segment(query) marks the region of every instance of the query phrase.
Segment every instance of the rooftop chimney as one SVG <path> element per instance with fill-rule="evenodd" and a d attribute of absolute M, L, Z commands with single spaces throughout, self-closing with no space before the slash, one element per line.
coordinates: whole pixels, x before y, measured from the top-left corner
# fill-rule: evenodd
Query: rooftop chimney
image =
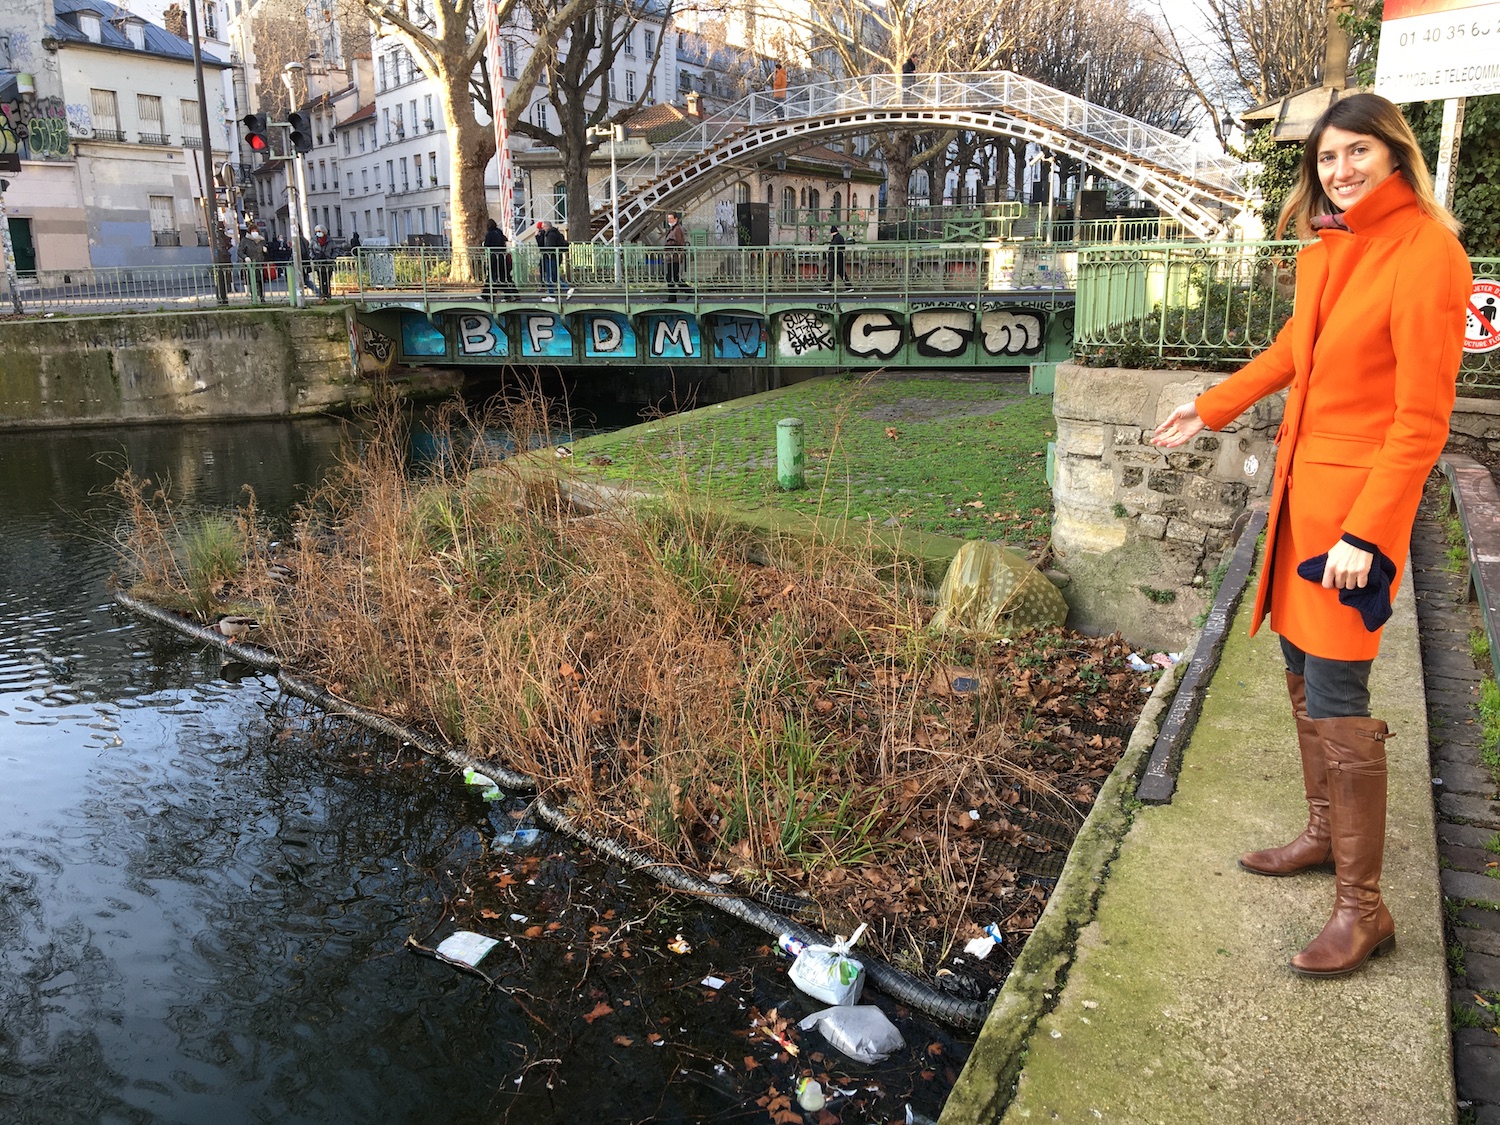
<path fill-rule="evenodd" d="M 1347 66 L 1350 48 L 1348 34 L 1340 22 L 1340 17 L 1347 8 L 1349 0 L 1328 0 L 1327 15 L 1327 37 L 1323 81 L 1324 87 L 1342 90 L 1347 87 Z"/>
<path fill-rule="evenodd" d="M 179 3 L 174 2 L 163 13 L 163 25 L 168 32 L 185 40 L 190 39 L 187 14 Z"/>
<path fill-rule="evenodd" d="M 701 119 L 703 116 L 703 109 L 702 96 L 697 92 L 690 92 L 686 95 L 685 102 L 685 111 L 688 116 Z"/>

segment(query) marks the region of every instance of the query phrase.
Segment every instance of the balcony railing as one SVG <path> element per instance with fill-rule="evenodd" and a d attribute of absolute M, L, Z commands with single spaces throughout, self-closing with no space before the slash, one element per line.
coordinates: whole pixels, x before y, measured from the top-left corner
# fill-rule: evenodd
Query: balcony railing
<path fill-rule="evenodd" d="M 153 245 L 159 247 L 174 247 L 180 245 L 180 233 L 175 230 L 154 230 L 152 233 Z"/>
<path fill-rule="evenodd" d="M 171 144 L 171 138 L 167 134 L 144 132 L 139 133 L 140 143 L 145 145 L 160 146 L 166 146 Z"/>
<path fill-rule="evenodd" d="M 124 130 L 99 128 L 95 127 L 92 131 L 92 135 L 90 139 L 98 141 L 115 142 L 124 142 L 126 139 Z"/>
<path fill-rule="evenodd" d="M 201 137 L 197 137 L 184 135 L 182 141 L 183 147 L 197 149 L 201 150 L 202 146 Z"/>

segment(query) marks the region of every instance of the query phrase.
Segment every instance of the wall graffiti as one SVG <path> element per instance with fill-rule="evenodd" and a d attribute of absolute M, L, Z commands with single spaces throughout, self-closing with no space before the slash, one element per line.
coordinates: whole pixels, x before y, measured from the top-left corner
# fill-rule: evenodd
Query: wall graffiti
<path fill-rule="evenodd" d="M 71 103 L 66 106 L 66 116 L 69 130 L 74 138 L 86 139 L 93 136 L 91 109 L 89 105 L 81 103 Z"/>
<path fill-rule="evenodd" d="M 910 357 L 955 362 L 1025 362 L 1044 353 L 1055 311 L 988 302 L 976 305 L 956 302 L 914 308 L 907 316 L 886 308 L 841 313 L 826 306 L 779 310 L 769 320 L 749 311 L 712 313 L 700 318 L 686 312 L 646 312 L 636 315 L 599 308 L 568 314 L 526 309 L 499 315 L 468 309 L 449 310 L 429 318 L 413 310 L 401 313 L 400 354 L 409 358 L 526 358 L 559 361 L 707 360 L 734 363 L 764 361 L 770 356 L 787 363 L 884 362 L 898 357 L 910 345 Z M 354 344 L 356 364 L 363 372 L 391 361 L 396 343 L 374 330 L 366 330 Z"/>
<path fill-rule="evenodd" d="M 22 158 L 39 160 L 65 158 L 70 154 L 71 146 L 67 112 L 60 98 L 54 97 L 17 99 L 0 103 L 0 154 L 19 154 Z"/>
<path fill-rule="evenodd" d="M 778 354 L 785 358 L 799 358 L 810 353 L 835 350 L 835 338 L 831 324 L 825 316 L 810 310 L 797 310 L 779 313 Z"/>
<path fill-rule="evenodd" d="M 845 320 L 844 346 L 855 355 L 861 358 L 888 359 L 894 356 L 902 346 L 904 333 L 898 318 L 893 313 L 878 311 L 858 314 Z"/>
<path fill-rule="evenodd" d="M 993 309 L 983 313 L 981 320 L 981 343 L 985 352 L 992 356 L 1025 354 L 1034 355 L 1042 351 L 1044 337 L 1045 313 L 1033 310 Z"/>
<path fill-rule="evenodd" d="M 591 313 L 585 315 L 585 356 L 589 358 L 635 358 L 638 353 L 637 337 L 629 318 L 620 314 Z"/>
<path fill-rule="evenodd" d="M 457 319 L 457 337 L 459 354 L 468 357 L 481 356 L 504 357 L 509 354 L 509 339 L 502 325 L 487 313 L 461 313 Z"/>
<path fill-rule="evenodd" d="M 918 354 L 925 357 L 952 358 L 964 354 L 971 344 L 974 334 L 974 317 L 972 312 L 958 308 L 934 308 L 913 312 L 911 322 L 913 343 Z"/>
<path fill-rule="evenodd" d="M 681 314 L 652 314 L 645 317 L 650 357 L 662 359 L 699 358 L 702 354 L 698 323 L 692 318 Z"/>
<path fill-rule="evenodd" d="M 572 336 L 566 324 L 565 318 L 555 313 L 521 313 L 521 355 L 530 358 L 571 358 L 573 354 Z"/>
<path fill-rule="evenodd" d="M 354 371 L 361 376 L 383 375 L 388 372 L 395 354 L 395 341 L 377 330 L 356 321 L 351 318 L 351 346 Z"/>
<path fill-rule="evenodd" d="M 766 358 L 767 354 L 767 331 L 765 321 L 755 316 L 722 313 L 714 316 L 713 327 L 714 357 L 720 359 Z"/>

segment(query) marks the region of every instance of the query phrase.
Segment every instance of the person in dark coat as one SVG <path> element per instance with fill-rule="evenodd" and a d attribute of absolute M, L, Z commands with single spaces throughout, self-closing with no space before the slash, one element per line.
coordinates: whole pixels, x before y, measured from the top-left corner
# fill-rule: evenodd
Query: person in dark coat
<path fill-rule="evenodd" d="M 331 297 L 331 286 L 337 254 L 326 229 L 320 225 L 315 228 L 309 255 L 311 265 L 316 275 L 315 291 L 324 301 Z"/>
<path fill-rule="evenodd" d="M 847 242 L 836 224 L 830 227 L 830 237 L 828 255 L 828 289 L 834 289 L 837 281 L 842 281 L 845 286 L 852 285 L 848 272 L 845 247 Z"/>
<path fill-rule="evenodd" d="M 540 249 L 540 264 L 542 287 L 552 296 L 559 297 L 559 268 L 563 251 L 568 247 L 568 241 L 565 235 L 550 221 L 543 220 L 538 222 L 537 243 Z M 569 286 L 564 295 L 571 296 L 574 290 Z"/>
<path fill-rule="evenodd" d="M 682 269 L 687 256 L 687 233 L 680 220 L 680 213 L 673 211 L 667 213 L 667 229 L 665 234 L 663 255 L 666 281 L 669 301 L 676 302 L 682 287 Z"/>
<path fill-rule="evenodd" d="M 482 295 L 486 299 L 492 299 L 497 289 L 501 289 L 513 295 L 517 293 L 513 278 L 513 266 L 505 234 L 494 219 L 488 219 L 482 244 L 486 249 L 486 282 Z"/>

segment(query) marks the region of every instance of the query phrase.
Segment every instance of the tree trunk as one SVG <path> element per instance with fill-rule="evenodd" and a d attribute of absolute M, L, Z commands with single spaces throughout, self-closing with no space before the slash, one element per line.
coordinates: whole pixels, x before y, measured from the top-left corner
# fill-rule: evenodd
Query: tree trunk
<path fill-rule="evenodd" d="M 479 124 L 475 116 L 467 82 L 446 74 L 448 89 L 442 103 L 452 150 L 451 167 L 450 212 L 453 280 L 473 281 L 471 266 L 472 249 L 481 245 L 488 215 L 485 181 L 486 167 L 497 150 L 492 126 Z"/>

